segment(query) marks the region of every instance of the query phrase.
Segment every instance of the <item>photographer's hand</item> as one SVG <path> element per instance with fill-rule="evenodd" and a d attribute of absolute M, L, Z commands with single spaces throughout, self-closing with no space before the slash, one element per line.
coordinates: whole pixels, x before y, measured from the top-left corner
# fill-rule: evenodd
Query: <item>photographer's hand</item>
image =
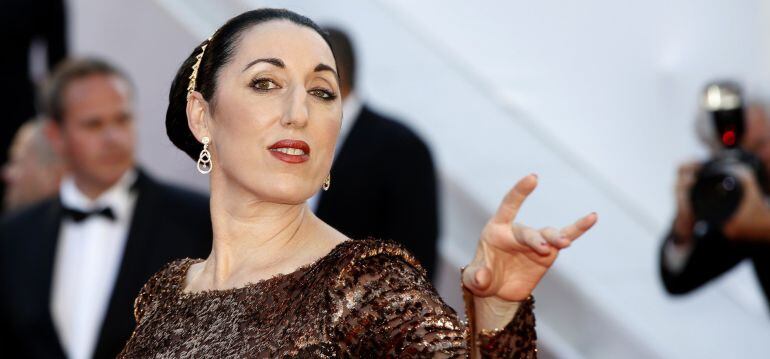
<path fill-rule="evenodd" d="M 683 241 L 689 241 L 692 236 L 692 230 L 694 222 L 694 216 L 691 204 L 690 191 L 696 181 L 697 172 L 701 169 L 701 163 L 693 161 L 682 164 L 679 168 L 675 188 L 675 192 L 677 208 L 676 218 L 674 222 L 674 232 L 679 239 Z"/>
<path fill-rule="evenodd" d="M 726 236 L 731 240 L 740 240 L 764 242 L 770 243 L 770 208 L 767 203 L 754 175 L 748 169 L 741 167 L 735 173 L 744 188 L 743 198 L 738 208 L 731 218 L 724 225 L 723 230 Z"/>

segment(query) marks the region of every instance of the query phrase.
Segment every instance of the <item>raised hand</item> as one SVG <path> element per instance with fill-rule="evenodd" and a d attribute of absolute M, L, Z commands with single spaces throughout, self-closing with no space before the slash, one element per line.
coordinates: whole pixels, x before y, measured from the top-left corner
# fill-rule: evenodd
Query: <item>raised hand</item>
<path fill-rule="evenodd" d="M 537 175 L 529 175 L 520 180 L 504 198 L 496 214 L 491 218 L 482 231 L 475 257 L 463 273 L 463 285 L 477 297 L 498 299 L 504 301 L 523 301 L 528 297 L 556 258 L 560 250 L 567 247 L 596 223 L 598 217 L 596 213 L 592 213 L 560 229 L 549 227 L 538 230 L 513 222 L 526 198 L 533 192 L 537 185 Z"/>

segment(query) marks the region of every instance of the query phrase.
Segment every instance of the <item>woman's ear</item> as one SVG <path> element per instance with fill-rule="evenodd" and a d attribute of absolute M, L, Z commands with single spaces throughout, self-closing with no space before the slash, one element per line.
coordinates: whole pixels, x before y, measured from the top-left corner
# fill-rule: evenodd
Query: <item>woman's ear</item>
<path fill-rule="evenodd" d="M 208 114 L 209 108 L 208 103 L 199 92 L 193 91 L 188 97 L 186 108 L 188 124 L 191 131 L 198 141 L 201 142 L 203 137 L 211 137 L 209 130 L 208 123 L 209 118 Z"/>

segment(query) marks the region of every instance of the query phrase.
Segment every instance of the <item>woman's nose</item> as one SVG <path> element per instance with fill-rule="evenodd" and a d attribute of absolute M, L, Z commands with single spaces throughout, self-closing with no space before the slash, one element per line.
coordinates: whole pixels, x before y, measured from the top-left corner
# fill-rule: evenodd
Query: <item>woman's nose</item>
<path fill-rule="evenodd" d="M 290 98 L 287 108 L 282 119 L 282 126 L 304 127 L 307 123 L 308 120 L 307 95 L 303 89 L 299 88 L 295 90 Z"/>

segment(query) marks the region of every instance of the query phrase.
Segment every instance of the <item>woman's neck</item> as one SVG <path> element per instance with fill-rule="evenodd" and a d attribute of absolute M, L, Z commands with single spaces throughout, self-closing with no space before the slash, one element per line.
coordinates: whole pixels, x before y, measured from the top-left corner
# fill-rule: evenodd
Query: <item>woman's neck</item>
<path fill-rule="evenodd" d="M 339 239 L 335 231 L 318 219 L 309 209 L 305 203 L 295 204 L 282 204 L 254 199 L 246 200 L 254 195 L 236 185 L 228 184 L 219 184 L 212 178 L 211 214 L 214 237 L 212 251 L 208 259 L 196 269 L 192 269 L 188 276 L 191 290 L 220 289 L 239 287 L 247 283 L 267 278 L 279 273 L 288 273 L 328 252 Z"/>

